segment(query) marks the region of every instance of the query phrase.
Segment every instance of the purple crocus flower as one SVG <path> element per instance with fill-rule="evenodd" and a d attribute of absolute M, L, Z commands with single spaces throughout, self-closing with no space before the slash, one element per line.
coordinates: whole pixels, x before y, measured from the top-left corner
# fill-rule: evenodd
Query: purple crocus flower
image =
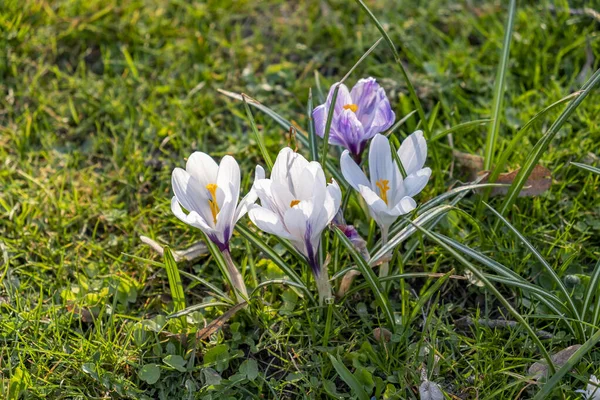
<path fill-rule="evenodd" d="M 359 159 L 369 139 L 391 127 L 395 120 L 395 115 L 386 96 L 383 88 L 379 86 L 375 79 L 371 77 L 366 79 L 360 79 L 350 92 L 344 84 L 340 84 L 333 115 L 329 137 L 329 143 L 345 147 L 354 155 L 355 159 Z M 335 87 L 339 84 L 335 83 L 330 89 L 326 103 L 318 106 L 313 111 L 313 116 L 316 132 L 320 137 L 324 136 L 327 119 Z"/>

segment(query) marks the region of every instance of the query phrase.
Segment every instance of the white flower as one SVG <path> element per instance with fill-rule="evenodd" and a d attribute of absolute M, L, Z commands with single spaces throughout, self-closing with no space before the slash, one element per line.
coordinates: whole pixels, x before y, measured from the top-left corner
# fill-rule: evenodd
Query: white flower
<path fill-rule="evenodd" d="M 270 179 L 259 179 L 255 181 L 253 189 L 257 194 L 262 206 L 253 204 L 249 208 L 249 217 L 256 226 L 266 232 L 290 240 L 296 249 L 305 256 L 316 278 L 321 297 L 327 296 L 326 291 L 330 290 L 326 271 L 322 271 L 319 261 L 318 252 L 322 232 L 333 219 L 339 208 L 341 200 L 341 190 L 335 181 L 327 185 L 322 166 L 317 162 L 309 162 L 301 155 L 288 148 L 284 148 L 280 151 L 274 164 Z"/>
<path fill-rule="evenodd" d="M 219 166 L 209 155 L 202 152 L 194 152 L 188 159 L 185 170 L 176 167 L 172 174 L 172 185 L 175 196 L 172 198 L 171 205 L 172 212 L 182 221 L 201 230 L 223 251 L 229 250 L 229 241 L 232 235 L 235 224 L 248 210 L 248 206 L 256 201 L 256 193 L 251 190 L 238 205 L 240 186 L 240 169 L 234 158 L 230 156 L 223 157 Z M 256 168 L 257 179 L 264 177 L 264 170 Z M 184 212 L 181 205 L 187 210 L 188 214 Z"/>
<path fill-rule="evenodd" d="M 409 213 L 417 206 L 412 197 L 419 193 L 426 185 L 431 174 L 431 168 L 423 168 L 427 154 L 427 145 L 421 131 L 416 131 L 403 141 L 397 153 L 408 177 L 403 179 L 398 166 L 393 159 L 388 139 L 381 134 L 377 134 L 371 142 L 369 152 L 369 169 L 370 181 L 348 152 L 344 151 L 341 157 L 341 167 L 344 177 L 355 190 L 359 191 L 367 204 L 371 215 L 385 233 L 399 216 Z"/>
<path fill-rule="evenodd" d="M 585 390 L 577 390 L 574 392 L 582 393 L 585 400 L 600 400 L 600 380 L 594 375 L 590 375 L 590 382 Z"/>

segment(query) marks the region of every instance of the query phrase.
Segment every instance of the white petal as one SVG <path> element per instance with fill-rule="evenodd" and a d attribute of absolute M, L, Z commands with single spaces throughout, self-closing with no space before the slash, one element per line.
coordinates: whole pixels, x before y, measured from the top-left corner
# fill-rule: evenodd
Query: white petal
<path fill-rule="evenodd" d="M 235 221 L 236 222 L 246 214 L 248 210 L 250 205 L 254 204 L 258 198 L 254 185 L 255 182 L 262 179 L 265 179 L 265 170 L 259 165 L 257 165 L 255 171 L 255 176 L 253 185 L 250 190 L 248 194 L 240 201 L 236 210 Z"/>
<path fill-rule="evenodd" d="M 288 172 L 292 164 L 295 154 L 291 148 L 285 146 L 279 153 L 276 159 L 271 172 L 271 180 L 279 182 L 283 184 L 288 184 Z"/>
<path fill-rule="evenodd" d="M 202 230 L 205 233 L 209 235 L 214 233 L 214 229 L 212 229 L 200 215 L 194 211 L 190 212 L 187 216 L 182 209 L 179 202 L 174 195 L 171 201 L 171 209 L 174 215 L 183 222 L 187 224 L 195 227 Z"/>
<path fill-rule="evenodd" d="M 423 168 L 427 155 L 427 144 L 422 131 L 416 131 L 405 139 L 402 143 L 398 151 L 398 155 L 408 176 Z"/>
<path fill-rule="evenodd" d="M 229 190 L 225 191 L 225 196 L 217 217 L 217 221 L 215 229 L 218 232 L 219 238 L 223 243 L 227 243 L 231 237 L 233 232 L 237 199 L 233 197 L 231 193 L 235 190 L 231 182 L 229 185 Z"/>
<path fill-rule="evenodd" d="M 282 220 L 272 211 L 257 205 L 250 205 L 248 213 L 249 217 L 256 226 L 263 231 L 283 238 L 290 239 L 291 235 L 286 231 Z"/>
<path fill-rule="evenodd" d="M 340 161 L 341 170 L 343 175 L 345 179 L 354 189 L 358 191 L 360 185 L 367 186 L 371 186 L 367 178 L 364 173 L 361 169 L 352 158 L 348 150 L 345 150 L 342 154 Z"/>
<path fill-rule="evenodd" d="M 394 207 L 394 214 L 397 215 L 403 215 L 408 213 L 412 211 L 416 208 L 416 204 L 415 200 L 408 196 L 405 196 L 405 197 L 401 199 L 399 203 Z"/>
<path fill-rule="evenodd" d="M 246 194 L 239 203 L 235 213 L 235 218 L 234 223 L 238 221 L 247 213 L 249 206 L 255 203 L 258 197 L 255 190 L 251 189 L 249 193 Z"/>
<path fill-rule="evenodd" d="M 257 165 L 255 169 L 255 178 L 254 176 L 255 181 L 261 179 L 265 179 L 265 171 L 263 167 L 259 165 Z"/>
<path fill-rule="evenodd" d="M 194 178 L 189 175 L 186 171 L 180 168 L 175 168 L 172 174 L 172 185 L 174 193 L 178 200 L 189 212 L 194 211 L 198 213 L 210 226 L 214 226 L 213 222 L 212 215 L 208 201 L 206 189 Z"/>
<path fill-rule="evenodd" d="M 391 150 L 388 139 L 384 136 L 377 133 L 371 142 L 369 153 L 369 165 L 371 185 L 371 189 L 379 194 L 379 190 L 376 185 L 380 181 L 387 180 L 390 188 L 395 188 L 394 166 L 392 160 Z"/>
<path fill-rule="evenodd" d="M 224 191 L 231 190 L 231 195 L 234 202 L 236 203 L 239 198 L 240 182 L 240 171 L 239 166 L 233 157 L 227 155 L 222 158 L 219 168 L 216 181 L 217 187 Z M 220 207 L 222 207 L 222 198 L 217 198 Z"/>
<path fill-rule="evenodd" d="M 424 168 L 406 177 L 404 181 L 404 187 L 406 191 L 406 196 L 414 196 L 422 191 L 426 185 L 429 179 L 432 172 L 430 168 Z"/>
<path fill-rule="evenodd" d="M 314 197 L 323 199 L 322 198 L 325 194 L 324 192 L 326 185 L 325 175 L 321 166 L 318 162 L 313 161 L 308 164 L 306 168 L 302 172 L 300 178 L 294 182 L 294 187 L 297 199 L 304 200 L 313 199 Z"/>
<path fill-rule="evenodd" d="M 380 226 L 385 225 L 389 225 L 385 217 L 388 211 L 388 206 L 370 187 L 361 185 L 359 187 L 359 191 L 362 196 L 365 200 L 368 206 L 371 215 Z"/>
<path fill-rule="evenodd" d="M 298 153 L 293 153 L 291 162 L 289 168 L 287 172 L 287 184 L 290 189 L 291 193 L 297 198 L 302 198 L 301 191 L 303 187 L 301 182 L 305 169 L 309 167 L 309 162 L 302 155 Z"/>
<path fill-rule="evenodd" d="M 261 201 L 261 205 L 274 212 L 282 218 L 285 211 L 289 206 L 290 202 L 294 199 L 287 188 L 268 179 L 263 179 L 255 182 L 253 187 Z M 276 189 L 272 189 L 274 185 Z M 279 193 L 274 192 L 277 190 Z"/>
<path fill-rule="evenodd" d="M 208 154 L 201 152 L 195 152 L 190 155 L 186 164 L 186 171 L 199 182 L 200 187 L 204 187 L 208 184 L 216 182 L 218 170 L 218 164 Z"/>

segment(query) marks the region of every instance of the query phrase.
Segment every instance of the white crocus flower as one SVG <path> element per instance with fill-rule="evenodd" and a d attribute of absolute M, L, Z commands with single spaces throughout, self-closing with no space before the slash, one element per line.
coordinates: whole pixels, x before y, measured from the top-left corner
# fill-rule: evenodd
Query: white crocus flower
<path fill-rule="evenodd" d="M 203 231 L 211 241 L 215 243 L 221 251 L 228 264 L 228 270 L 232 283 L 238 291 L 247 297 L 247 292 L 241 276 L 231 260 L 229 252 L 229 244 L 235 224 L 248 210 L 248 206 L 256 201 L 256 193 L 251 190 L 238 205 L 240 186 L 240 169 L 234 158 L 230 156 L 223 157 L 219 166 L 209 155 L 202 152 L 194 152 L 188 159 L 185 170 L 180 168 L 175 168 L 172 174 L 172 183 L 174 194 L 171 203 L 172 212 L 182 221 Z M 259 179 L 265 176 L 262 168 L 256 172 Z M 182 206 L 187 210 L 187 214 L 183 211 Z"/>
<path fill-rule="evenodd" d="M 257 194 L 262 206 L 254 205 L 249 206 L 249 217 L 256 226 L 264 231 L 289 240 L 298 251 L 304 255 L 314 274 L 321 301 L 331 296 L 331 288 L 329 283 L 327 271 L 321 267 L 318 254 L 322 232 L 332 220 L 339 209 L 341 198 L 341 190 L 335 181 L 327 185 L 322 166 L 317 162 L 308 162 L 302 155 L 295 153 L 291 148 L 285 148 L 280 151 L 274 164 L 270 179 L 259 179 L 255 181 L 253 189 Z"/>
<path fill-rule="evenodd" d="M 590 383 L 588 383 L 586 390 L 575 390 L 579 393 L 582 393 L 585 400 L 600 400 L 600 381 L 595 375 L 591 375 L 590 379 Z"/>
<path fill-rule="evenodd" d="M 425 186 L 431 174 L 431 168 L 423 168 L 427 153 L 427 147 L 422 131 L 417 131 L 410 135 L 401 145 L 398 154 L 407 175 L 403 180 L 399 167 L 393 159 L 389 142 L 387 138 L 380 134 L 376 135 L 370 144 L 369 155 L 369 170 L 370 180 L 352 158 L 348 151 L 344 151 L 341 157 L 341 168 L 344 177 L 352 187 L 360 193 L 368 205 L 370 213 L 382 230 L 382 234 L 386 234 L 390 227 L 400 215 L 404 215 L 416 208 L 416 203 L 412 197 L 419 193 Z"/>

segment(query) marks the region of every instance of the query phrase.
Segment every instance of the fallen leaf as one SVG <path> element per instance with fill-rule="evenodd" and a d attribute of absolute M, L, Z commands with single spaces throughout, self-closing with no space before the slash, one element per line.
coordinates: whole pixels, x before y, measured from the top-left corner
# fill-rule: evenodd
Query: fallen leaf
<path fill-rule="evenodd" d="M 455 150 L 454 149 L 452 153 L 458 167 L 467 174 L 470 180 L 475 180 L 480 172 L 483 170 L 484 160 L 483 162 L 483 157 L 476 155 L 465 153 Z"/>
<path fill-rule="evenodd" d="M 90 323 L 94 322 L 98 315 L 98 313 L 94 313 L 89 310 L 88 309 L 73 305 L 74 304 L 67 304 L 66 309 L 77 317 L 81 319 L 81 321 L 86 323 Z"/>
<path fill-rule="evenodd" d="M 420 400 L 444 400 L 445 398 L 443 393 L 438 384 L 428 380 L 424 380 L 421 384 L 419 388 Z"/>
<path fill-rule="evenodd" d="M 355 278 L 361 274 L 358 270 L 349 270 L 343 277 L 336 295 L 339 298 L 343 297 L 349 289 L 351 286 Z"/>
<path fill-rule="evenodd" d="M 582 345 L 573 345 L 562 350 L 551 356 L 551 360 L 556 368 L 560 368 L 566 364 L 571 357 Z M 548 364 L 543 360 L 535 363 L 529 368 L 528 372 L 533 378 L 537 380 L 543 377 L 546 377 L 548 373 Z"/>
<path fill-rule="evenodd" d="M 384 328 L 378 328 L 380 327 L 373 329 L 373 335 L 376 341 L 378 342 L 382 341 L 388 343 L 391 339 L 392 335 L 390 331 L 388 329 Z"/>
<path fill-rule="evenodd" d="M 540 165 L 536 165 L 527 180 L 524 187 L 519 194 L 519 197 L 533 197 L 539 195 L 550 189 L 552 183 L 551 172 L 546 168 Z M 518 168 L 517 170 L 507 173 L 499 175 L 495 183 L 508 185 L 512 184 L 520 170 Z M 492 196 L 498 196 L 505 195 L 508 191 L 509 187 L 493 187 L 490 194 Z M 481 182 L 483 183 L 487 183 L 487 177 Z"/>
<path fill-rule="evenodd" d="M 242 302 L 237 304 L 231 308 L 222 315 L 216 319 L 212 321 L 204 328 L 200 330 L 196 333 L 196 340 L 202 340 L 208 337 L 223 327 L 226 322 L 237 313 L 237 311 L 246 306 L 247 304 L 246 302 Z"/>
<path fill-rule="evenodd" d="M 181 250 L 172 250 L 172 254 L 176 262 L 178 262 L 182 260 L 189 261 L 193 260 L 203 255 L 208 253 L 208 249 L 206 245 L 203 241 L 198 241 L 189 247 L 185 249 Z M 154 250 L 162 256 L 164 254 L 164 250 L 162 246 L 151 238 L 144 236 L 140 236 L 140 240 L 144 243 L 148 245 Z"/>
<path fill-rule="evenodd" d="M 532 197 L 540 195 L 551 187 L 552 181 L 550 170 L 538 164 L 533 169 L 518 197 Z M 490 171 L 483 170 L 483 159 L 481 156 L 469 154 L 454 150 L 453 155 L 457 164 L 472 181 L 478 177 L 485 176 L 480 183 L 487 183 Z M 500 174 L 494 183 L 506 185 L 490 188 L 490 194 L 493 197 L 506 195 L 509 189 L 509 185 L 513 183 L 520 170 L 520 168 L 510 172 Z"/>

